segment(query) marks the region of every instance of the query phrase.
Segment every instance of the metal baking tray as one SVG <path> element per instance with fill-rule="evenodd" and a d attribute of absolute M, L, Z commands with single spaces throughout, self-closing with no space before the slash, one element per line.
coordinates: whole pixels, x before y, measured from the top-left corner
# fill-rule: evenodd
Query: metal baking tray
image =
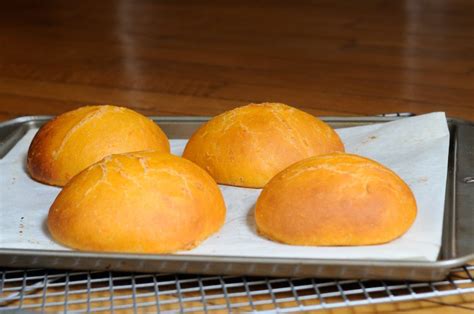
<path fill-rule="evenodd" d="M 305 276 L 331 278 L 399 279 L 408 280 L 438 280 L 446 277 L 451 268 L 460 266 L 474 259 L 474 193 L 474 123 L 457 119 L 447 118 L 450 131 L 450 146 L 442 244 L 439 258 L 434 262 L 410 261 L 327 259 L 272 258 L 187 256 L 85 252 L 79 251 L 60 251 L 13 249 L 0 249 L 0 267 L 43 267 L 63 269 L 102 270 L 145 272 L 243 275 L 301 277 Z M 29 129 L 39 127 L 51 118 L 50 116 L 25 116 L 0 123 L 0 159 L 7 153 Z M 196 128 L 209 119 L 208 117 L 151 117 L 164 131 L 170 139 L 187 139 Z M 387 116 L 359 117 L 321 117 L 325 121 L 335 128 L 357 126 L 391 121 L 404 118 L 399 114 Z"/>

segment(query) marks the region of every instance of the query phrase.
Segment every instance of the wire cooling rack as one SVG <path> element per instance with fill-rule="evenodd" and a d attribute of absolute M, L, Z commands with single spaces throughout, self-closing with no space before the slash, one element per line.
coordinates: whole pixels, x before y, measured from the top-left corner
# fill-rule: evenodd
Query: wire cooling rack
<path fill-rule="evenodd" d="M 446 280 L 433 282 L 399 282 L 372 280 L 326 280 L 307 278 L 282 278 L 153 274 L 118 273 L 112 272 L 69 272 L 43 269 L 29 270 L 18 270 L 6 269 L 0 270 L 0 310 L 35 310 L 60 312 L 119 312 L 123 310 L 146 312 L 211 312 L 215 310 L 253 312 L 265 311 L 290 312 L 333 308 L 421 299 L 459 294 L 474 293 L 474 265 L 466 266 L 452 271 Z"/>

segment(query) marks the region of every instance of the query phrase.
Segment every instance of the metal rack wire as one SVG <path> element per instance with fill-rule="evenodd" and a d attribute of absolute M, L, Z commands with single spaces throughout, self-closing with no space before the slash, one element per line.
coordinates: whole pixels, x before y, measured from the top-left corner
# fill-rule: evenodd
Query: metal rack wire
<path fill-rule="evenodd" d="M 392 282 L 373 280 L 325 280 L 309 278 L 275 278 L 162 274 L 146 274 L 103 272 L 70 272 L 43 269 L 27 270 L 18 270 L 6 269 L 0 270 L 0 310 L 28 310 L 82 312 L 118 312 L 122 310 L 169 313 L 182 312 L 210 312 L 218 310 L 257 312 L 266 311 L 289 312 L 324 309 L 432 298 L 457 294 L 474 293 L 474 265 L 467 265 L 461 268 L 453 270 L 445 280 L 433 282 Z"/>

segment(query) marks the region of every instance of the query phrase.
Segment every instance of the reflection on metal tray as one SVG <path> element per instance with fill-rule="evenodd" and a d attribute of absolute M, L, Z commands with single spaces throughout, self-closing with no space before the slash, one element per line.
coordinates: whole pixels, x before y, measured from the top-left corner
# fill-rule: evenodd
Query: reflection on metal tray
<path fill-rule="evenodd" d="M 147 272 L 170 272 L 212 274 L 273 276 L 302 276 L 344 278 L 373 278 L 396 279 L 429 280 L 441 279 L 447 275 L 451 268 L 460 266 L 474 258 L 474 212 L 472 208 L 474 193 L 469 192 L 474 188 L 469 177 L 474 176 L 474 125 L 470 122 L 454 119 L 447 119 L 451 134 L 442 246 L 440 256 L 436 262 L 428 262 L 369 260 L 292 259 L 270 258 L 217 257 L 166 255 L 125 254 L 109 253 L 94 253 L 74 251 L 59 251 L 8 249 L 0 249 L 0 266 L 11 267 L 47 267 L 51 268 L 109 270 Z M 30 128 L 39 126 L 52 117 L 23 117 L 0 123 L 0 158 L 4 156 Z M 153 117 L 171 139 L 188 138 L 196 128 L 209 119 L 205 117 Z M 355 126 L 392 121 L 404 117 L 396 116 L 388 117 L 324 117 L 323 119 L 335 128 Z"/>

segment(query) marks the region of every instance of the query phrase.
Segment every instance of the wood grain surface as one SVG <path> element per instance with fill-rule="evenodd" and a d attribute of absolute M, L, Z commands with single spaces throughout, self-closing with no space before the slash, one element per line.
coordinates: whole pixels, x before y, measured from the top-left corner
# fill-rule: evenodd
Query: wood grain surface
<path fill-rule="evenodd" d="M 109 103 L 127 105 L 147 114 L 172 115 L 213 115 L 233 107 L 251 102 L 278 101 L 290 104 L 319 115 L 362 115 L 389 112 L 416 112 L 445 111 L 452 116 L 474 120 L 474 2 L 469 0 L 445 1 L 340 1 L 195 1 L 186 3 L 174 1 L 83 1 L 77 3 L 66 1 L 12 1 L 3 3 L 0 12 L 0 119 L 29 114 L 57 114 L 84 104 Z"/>
<path fill-rule="evenodd" d="M 370 115 L 391 112 L 415 112 L 445 111 L 451 116 L 474 120 L 474 0 L 419 0 L 394 1 L 378 0 L 345 1 L 179 1 L 27 1 L 4 1 L 0 10 L 0 121 L 23 115 L 58 114 L 85 104 L 112 104 L 125 105 L 149 115 L 214 115 L 231 108 L 252 102 L 275 101 L 287 103 L 317 115 Z M 473 295 L 426 301 L 337 310 L 332 313 L 390 313 L 396 311 L 407 313 L 460 313 L 474 310 Z"/>

